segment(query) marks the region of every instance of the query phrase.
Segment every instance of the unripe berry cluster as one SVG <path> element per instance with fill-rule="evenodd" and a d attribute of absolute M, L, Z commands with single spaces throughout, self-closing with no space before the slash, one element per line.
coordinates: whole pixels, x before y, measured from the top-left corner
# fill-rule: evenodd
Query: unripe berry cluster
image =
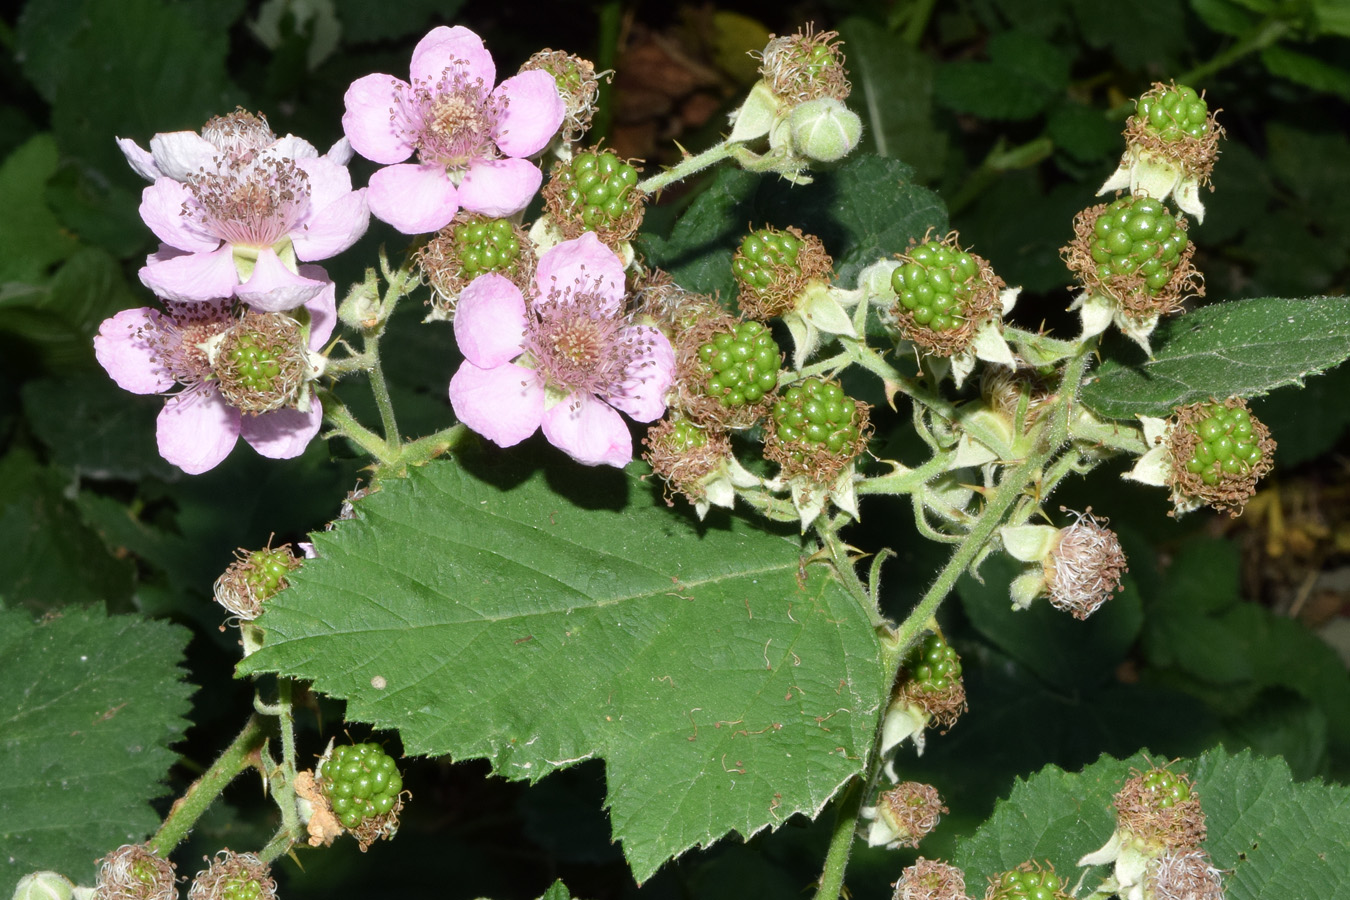
<path fill-rule="evenodd" d="M 780 393 L 770 412 L 770 431 L 766 441 L 765 456 L 781 466 L 786 477 L 805 474 L 819 484 L 827 483 L 865 447 L 870 431 L 867 406 L 847 396 L 837 383 L 810 377 Z"/>
<path fill-rule="evenodd" d="M 773 94 L 781 100 L 793 105 L 829 96 L 841 101 L 847 99 L 851 89 L 844 66 L 844 59 L 837 33 L 832 31 L 814 33 L 809 29 L 787 36 L 772 38 L 763 51 L 760 71 Z"/>
<path fill-rule="evenodd" d="M 1109 297 L 1128 315 L 1141 320 L 1178 311 L 1186 298 L 1203 295 L 1203 286 L 1190 260 L 1194 250 L 1187 237 L 1185 216 L 1177 217 L 1160 201 L 1144 196 L 1123 196 L 1109 204 L 1099 205 L 1079 213 L 1074 224 L 1076 238 L 1063 252 L 1066 264 L 1091 293 Z"/>
<path fill-rule="evenodd" d="M 1244 400 L 1232 398 L 1222 403 L 1215 401 L 1183 407 L 1174 414 L 1168 445 L 1172 460 L 1173 490 L 1182 497 L 1206 503 L 1236 516 L 1255 491 L 1255 484 L 1272 469 L 1275 444 L 1265 426 L 1251 414 Z"/>
<path fill-rule="evenodd" d="M 1064 893 L 1062 881 L 1051 869 L 1035 870 L 1025 865 L 1018 869 L 1005 872 L 992 880 L 985 896 L 985 900 L 1064 900 L 1068 895 Z"/>
<path fill-rule="evenodd" d="M 488 273 L 499 274 L 523 290 L 534 273 L 534 246 L 523 231 L 509 220 L 461 211 L 452 222 L 435 235 L 417 253 L 417 264 L 433 289 L 431 302 L 444 318 L 451 318 L 459 295 L 475 278 Z"/>
<path fill-rule="evenodd" d="M 302 565 L 288 544 L 275 548 L 266 548 L 254 551 L 236 550 L 235 560 L 217 580 L 214 586 L 214 599 L 241 620 L 250 621 L 262 613 L 262 604 L 287 586 L 287 576 Z"/>
<path fill-rule="evenodd" d="M 221 395 L 227 403 L 245 413 L 254 415 L 294 405 L 306 380 L 308 362 L 303 330 L 296 320 L 285 314 L 248 311 L 239 322 L 225 331 L 212 366 Z"/>
<path fill-rule="evenodd" d="M 643 197 L 636 189 L 638 174 L 636 168 L 609 151 L 589 150 L 578 153 L 570 162 L 559 162 L 554 167 L 549 185 L 544 190 L 547 211 L 566 239 L 574 239 L 586 232 L 593 232 L 608 244 L 627 240 L 635 234 L 643 217 Z"/>
<path fill-rule="evenodd" d="M 666 418 L 651 428 L 643 440 L 645 448 L 644 457 L 665 485 L 667 505 L 672 505 L 671 490 L 682 494 L 695 504 L 707 496 L 703 481 L 731 456 L 731 446 L 725 432 L 715 426 L 701 427 L 687 418 Z"/>
<path fill-rule="evenodd" d="M 160 857 L 146 846 L 138 844 L 121 846 L 100 860 L 94 896 L 102 900 L 174 900 L 177 896 L 175 868 L 171 862 Z"/>
<path fill-rule="evenodd" d="M 904 702 L 922 709 L 944 728 L 951 726 L 965 709 L 966 701 L 962 679 L 962 668 L 959 656 L 940 634 L 934 633 L 926 636 L 909 654 L 905 661 L 895 702 Z"/>
<path fill-rule="evenodd" d="M 1156 83 L 1137 100 L 1135 114 L 1130 118 L 1125 131 L 1126 142 L 1138 153 L 1167 162 L 1203 183 L 1207 181 L 1218 155 L 1218 143 L 1222 130 L 1204 99 L 1191 87 L 1184 85 Z"/>
<path fill-rule="evenodd" d="M 336 746 L 322 768 L 321 787 L 337 818 L 347 830 L 357 831 L 366 821 L 389 815 L 399 804 L 399 794 L 402 790 L 402 781 L 393 759 L 375 743 Z"/>
<path fill-rule="evenodd" d="M 276 882 L 270 875 L 268 867 L 257 855 L 248 853 L 238 854 L 225 850 L 220 852 L 207 869 L 198 872 L 194 878 L 188 893 L 188 900 L 276 900 Z"/>
<path fill-rule="evenodd" d="M 965 349 L 973 338 L 976 327 L 995 314 L 1001 289 L 1006 286 L 980 257 L 960 249 L 953 235 L 941 240 L 928 240 L 908 252 L 891 275 L 891 286 L 899 300 L 892 314 L 901 336 L 913 342 L 925 352 L 941 356 L 950 356 Z"/>
<path fill-rule="evenodd" d="M 689 395 L 687 407 L 696 411 L 696 417 L 701 421 L 719 422 L 732 427 L 748 427 L 762 415 L 764 397 L 776 388 L 782 354 L 769 329 L 758 321 L 737 322 L 729 320 L 711 323 L 693 338 L 697 343 L 688 366 L 688 375 L 680 378 L 683 387 Z"/>
<path fill-rule="evenodd" d="M 569 143 L 577 141 L 589 127 L 595 110 L 599 91 L 599 81 L 592 61 L 560 51 L 544 50 L 536 53 L 521 67 L 521 71 L 540 70 L 546 71 L 553 75 L 560 95 L 565 103 L 565 118 L 560 132 L 562 140 Z"/>
<path fill-rule="evenodd" d="M 769 227 L 752 232 L 744 238 L 732 262 L 733 274 L 738 286 L 737 302 L 742 312 L 749 318 L 762 320 L 783 315 L 793 309 L 806 286 L 813 281 L 827 281 L 833 263 L 819 239 L 792 227 L 784 231 Z"/>
<path fill-rule="evenodd" d="M 1205 818 L 1198 795 L 1185 776 L 1162 768 L 1155 768 L 1129 778 L 1114 799 L 1119 826 L 1149 846 L 1182 849 L 1197 848 L 1206 836 Z"/>
<path fill-rule="evenodd" d="M 905 869 L 894 887 L 893 900 L 967 900 L 963 870 L 946 863 L 919 857 L 912 866 Z"/>

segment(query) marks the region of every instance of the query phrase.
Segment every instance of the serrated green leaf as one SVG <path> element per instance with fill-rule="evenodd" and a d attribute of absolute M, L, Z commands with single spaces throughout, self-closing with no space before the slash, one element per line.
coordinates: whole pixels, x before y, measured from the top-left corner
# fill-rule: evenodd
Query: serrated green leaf
<path fill-rule="evenodd" d="M 911 239 L 919 239 L 931 228 L 942 234 L 947 228 L 946 208 L 937 195 L 914 182 L 914 170 L 900 160 L 863 154 L 855 156 L 833 171 L 819 173 L 811 185 L 796 186 L 776 178 L 762 178 L 736 170 L 723 170 L 676 224 L 669 239 L 647 234 L 641 238 L 641 249 L 651 263 L 666 270 L 686 289 L 703 292 L 721 292 L 727 299 L 735 294 L 735 282 L 731 273 L 731 256 L 749 229 L 771 224 L 780 228 L 795 226 L 820 238 L 833 257 L 836 283 L 852 288 L 860 271 L 868 264 L 904 251 Z M 850 203 L 840 204 L 839 197 L 850 197 Z"/>
<path fill-rule="evenodd" d="M 1082 401 L 1095 412 L 1107 418 L 1126 419 L 1139 415 L 1166 416 L 1180 405 L 1229 396 L 1256 396 L 1286 385 L 1301 384 L 1304 377 L 1325 371 L 1350 357 L 1350 300 L 1338 297 L 1298 299 L 1263 298 L 1216 304 L 1166 321 L 1153 336 L 1154 358 L 1133 365 L 1121 360 L 1137 356 L 1130 348 L 1109 357 L 1082 390 Z"/>
<path fill-rule="evenodd" d="M 540 900 L 573 900 L 571 893 L 560 878 L 541 896 Z"/>
<path fill-rule="evenodd" d="M 57 220 L 47 205 L 44 195 L 45 184 L 57 170 L 58 150 L 52 135 L 44 133 L 31 138 L 0 164 L 0 206 L 7 211 L 0 223 L 0 283 L 12 281 L 40 284 L 49 268 L 74 253 L 78 246 L 77 241 L 62 231 Z M 0 314 L 8 303 L 0 300 Z"/>
<path fill-rule="evenodd" d="M 1030 118 L 1046 109 L 1067 87 L 1071 60 L 1056 46 L 1041 38 L 1022 30 L 998 33 L 989 42 L 989 62 L 961 61 L 949 63 L 939 68 L 935 87 L 937 97 L 947 106 L 956 111 L 998 120 Z"/>
<path fill-rule="evenodd" d="M 54 869 L 79 882 L 92 883 L 95 859 L 124 843 L 143 840 L 159 821 L 148 801 L 163 793 L 162 781 L 175 756 L 167 748 L 183 736 L 192 688 L 179 666 L 190 633 L 178 626 L 129 616 L 108 616 L 97 609 L 70 609 L 35 624 L 23 610 L 0 609 L 0 724 L 0 896 L 9 896 L 19 878 L 33 870 Z"/>
<path fill-rule="evenodd" d="M 1121 142 L 1119 125 L 1108 118 L 1102 110 L 1074 103 L 1064 103 L 1053 111 L 1047 124 L 1048 132 L 1057 147 L 1079 161 L 1096 161 L 1119 154 Z"/>
<path fill-rule="evenodd" d="M 880 155 L 897 157 L 912 165 L 922 180 L 931 181 L 941 176 L 947 149 L 947 135 L 934 127 L 932 104 L 934 68 L 932 60 L 894 34 L 861 17 L 851 16 L 838 26 L 846 48 L 853 90 L 850 101 L 865 123 L 860 149 Z"/>
<path fill-rule="evenodd" d="M 1265 48 L 1261 53 L 1261 61 L 1272 74 L 1285 78 L 1315 90 L 1336 94 L 1345 99 L 1350 99 L 1350 72 L 1309 55 L 1297 52 L 1280 45 Z"/>
<path fill-rule="evenodd" d="M 279 671 L 313 680 L 317 690 L 348 700 L 347 718 L 399 730 L 408 753 L 488 758 L 501 776 L 532 780 L 591 756 L 605 757 L 612 827 L 639 882 L 668 859 L 734 831 L 747 836 L 800 812 L 814 816 L 848 778 L 860 772 L 886 693 L 877 642 L 865 611 L 821 567 L 811 567 L 799 582 L 800 542 L 747 526 L 704 527 L 670 512 L 651 489 L 633 476 L 570 466 L 532 472 L 515 463 L 467 467 L 448 462 L 429 465 L 360 502 L 358 517 L 314 538 L 320 558 L 307 564 L 261 619 L 268 645 L 241 664 L 241 672 Z M 572 505 L 549 485 L 589 506 Z"/>
<path fill-rule="evenodd" d="M 1206 848 L 1215 866 L 1224 871 L 1226 900 L 1316 900 L 1344 896 L 1350 888 L 1350 789 L 1313 782 L 1293 785 L 1287 765 L 1280 759 L 1260 759 L 1247 752 L 1234 756 L 1216 748 L 1193 760 L 1177 760 L 1169 768 L 1189 775 L 1201 799 L 1208 827 Z M 1142 753 L 1124 761 L 1105 757 L 1074 775 L 1051 766 L 1014 785 L 1010 794 L 973 836 L 959 843 L 955 862 L 965 870 L 967 885 L 977 884 L 1028 859 L 1049 860 L 1068 884 L 1077 881 L 1077 859 L 1105 844 L 1115 827 L 1112 797 L 1132 771 L 1150 768 L 1148 757 Z M 1090 875 L 1084 887 L 1089 892 L 1096 884 Z"/>

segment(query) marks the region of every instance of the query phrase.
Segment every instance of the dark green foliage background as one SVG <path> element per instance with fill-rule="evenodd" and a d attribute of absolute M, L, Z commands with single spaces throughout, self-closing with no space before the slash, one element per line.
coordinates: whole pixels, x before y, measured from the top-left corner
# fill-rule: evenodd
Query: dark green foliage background
<path fill-rule="evenodd" d="M 34 616 L 103 603 L 114 616 L 158 616 L 192 628 L 188 657 L 194 725 L 164 779 L 179 792 L 236 730 L 249 708 L 251 690 L 228 677 L 238 652 L 209 590 L 236 547 L 298 539 L 332 519 L 359 472 L 347 447 L 316 445 L 298 460 L 266 463 L 243 446 L 211 474 L 186 479 L 154 454 L 155 400 L 117 392 L 93 359 L 90 341 L 103 317 L 151 301 L 134 274 L 154 243 L 135 213 L 143 183 L 126 167 L 111 139 L 193 128 L 240 103 L 323 148 L 340 136 L 341 96 L 350 80 L 374 70 L 404 75 L 411 46 L 432 24 L 466 23 L 483 33 L 505 72 L 543 45 L 610 59 L 624 16 L 655 28 L 681 28 L 681 8 L 632 3 L 333 2 L 334 50 L 311 66 L 307 53 L 319 26 L 284 19 L 280 44 L 265 47 L 248 27 L 262 6 L 242 0 L 31 0 L 0 29 L 0 382 L 0 602 Z M 953 227 L 1011 283 L 1025 287 L 1015 318 L 1025 327 L 1074 328 L 1059 249 L 1070 237 L 1070 222 L 1115 165 L 1128 100 L 1157 79 L 1182 78 L 1205 90 L 1228 132 L 1204 224 L 1191 229 L 1210 298 L 1344 296 L 1350 260 L 1350 139 L 1332 124 L 1350 117 L 1350 18 L 1336 0 L 1282 3 L 1271 0 L 974 0 L 953 4 L 820 0 L 803 4 L 723 3 L 783 34 L 805 21 L 842 31 L 867 153 L 805 189 L 725 171 L 652 213 L 640 248 L 690 286 L 730 294 L 728 261 L 745 227 L 798 225 L 823 236 L 846 284 L 867 260 L 896 252 L 925 227 Z M 1123 485 L 1107 470 L 1056 499 L 1111 515 L 1131 558 L 1128 588 L 1100 617 L 1082 625 L 1039 610 L 1013 617 L 1004 598 L 1012 568 L 990 561 L 982 584 L 968 579 L 940 615 L 965 662 L 972 713 L 947 735 L 933 737 L 923 758 L 902 755 L 901 772 L 937 785 L 952 811 L 924 855 L 947 854 L 1022 777 L 1052 763 L 1072 772 L 1106 754 L 1193 755 L 1215 745 L 1283 756 L 1296 778 L 1350 776 L 1350 692 L 1343 663 L 1314 634 L 1243 595 L 1235 545 L 1211 535 L 1206 516 L 1167 520 L 1161 492 Z M 818 875 L 829 823 L 794 820 L 778 832 L 689 854 L 638 888 L 609 839 L 601 764 L 584 763 L 529 786 L 488 778 L 485 765 L 410 759 L 405 779 L 416 796 L 397 841 L 360 856 L 350 844 L 279 866 L 285 897 L 360 895 L 537 898 L 561 875 L 576 897 L 797 897 Z M 444 325 L 421 326 L 412 303 L 394 322 L 389 370 L 405 431 L 423 434 L 450 422 L 444 387 L 457 362 Z M 1285 474 L 1325 473 L 1347 423 L 1343 368 L 1257 407 L 1273 428 Z M 927 584 L 944 554 L 910 532 L 907 506 L 877 500 L 848 539 L 866 550 L 891 545 L 900 555 L 883 569 L 886 608 L 901 616 Z M 255 785 L 240 780 L 178 855 L 185 869 L 216 849 L 260 847 L 273 827 Z M 854 898 L 886 898 L 907 854 L 860 850 L 848 875 Z M 328 268 L 341 287 L 357 279 L 382 240 L 397 252 L 400 238 L 376 224 L 367 240 Z M 302 754 L 312 755 L 341 730 L 341 706 L 320 700 L 301 735 Z M 880 416 L 878 445 L 911 465 L 920 459 L 904 421 Z M 1108 337 L 1102 376 L 1123 377 L 1143 359 L 1133 346 Z M 877 196 L 904 197 L 894 216 Z M 357 160 L 353 177 L 362 184 L 371 168 Z M 881 179 L 900 194 L 869 191 Z"/>

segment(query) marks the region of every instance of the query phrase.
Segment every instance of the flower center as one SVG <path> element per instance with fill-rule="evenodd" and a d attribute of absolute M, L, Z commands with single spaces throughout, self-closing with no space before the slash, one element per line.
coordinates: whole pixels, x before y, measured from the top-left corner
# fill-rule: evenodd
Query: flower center
<path fill-rule="evenodd" d="M 239 106 L 234 113 L 224 116 L 216 116 L 209 120 L 202 129 L 202 137 L 231 159 L 242 157 L 254 151 L 262 149 L 274 143 L 277 139 L 264 116 L 251 114 Z"/>
<path fill-rule="evenodd" d="M 569 293 L 535 305 L 524 342 L 525 348 L 537 359 L 538 369 L 547 384 L 568 392 L 579 391 L 604 396 L 621 384 L 633 351 L 624 335 L 627 322 L 607 309 L 606 299 L 598 293 Z"/>
<path fill-rule="evenodd" d="M 196 175 L 189 184 L 197 205 L 185 204 L 184 215 L 195 215 L 205 230 L 231 244 L 257 248 L 270 247 L 289 234 L 308 207 L 310 192 L 307 175 L 291 160 L 265 156 L 223 160 L 219 172 Z"/>
<path fill-rule="evenodd" d="M 417 148 L 420 160 L 424 163 L 444 165 L 448 169 L 461 170 L 478 160 L 496 158 L 500 155 L 493 139 L 498 121 L 506 106 L 502 98 L 492 98 L 488 87 L 479 79 L 470 80 L 461 63 L 457 62 L 445 69 L 436 84 L 418 83 L 413 88 L 409 121 L 421 123 L 421 129 L 409 136 Z"/>
<path fill-rule="evenodd" d="M 166 315 L 159 317 L 154 330 L 142 329 L 141 337 L 150 346 L 155 364 L 161 367 L 178 383 L 190 389 L 212 378 L 212 367 L 207 348 L 213 340 L 233 326 L 235 322 L 225 301 L 178 304 L 166 301 Z"/>

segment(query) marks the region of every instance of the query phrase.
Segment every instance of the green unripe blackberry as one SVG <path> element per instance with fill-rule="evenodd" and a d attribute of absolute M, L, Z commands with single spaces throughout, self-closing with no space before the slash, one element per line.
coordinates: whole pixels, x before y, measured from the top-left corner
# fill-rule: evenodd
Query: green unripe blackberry
<path fill-rule="evenodd" d="M 235 560 L 216 581 L 213 589 L 214 599 L 241 620 L 251 621 L 262 613 L 262 604 L 286 587 L 289 574 L 302 565 L 288 544 L 274 549 L 270 547 L 254 551 L 236 550 Z"/>
<path fill-rule="evenodd" d="M 755 405 L 776 387 L 782 354 L 766 325 L 755 321 L 746 321 L 736 325 L 734 331 L 720 333 L 698 347 L 697 356 L 703 370 L 702 389 L 706 396 L 716 399 L 723 407 L 736 408 Z"/>
<path fill-rule="evenodd" d="M 979 271 L 979 266 L 971 254 L 937 241 L 928 241 L 907 254 L 908 261 L 892 273 L 892 285 L 904 309 L 908 311 L 916 323 L 934 331 L 948 331 L 959 327 L 964 320 L 966 309 L 974 288 L 973 282 Z"/>
<path fill-rule="evenodd" d="M 245 577 L 257 597 L 261 600 L 265 600 L 273 596 L 282 589 L 286 577 L 297 564 L 288 544 L 274 549 L 257 550 L 248 555 L 246 568 L 248 573 Z"/>
<path fill-rule="evenodd" d="M 742 289 L 765 291 L 778 276 L 778 271 L 786 267 L 796 267 L 799 253 L 804 243 L 801 238 L 789 232 L 772 229 L 753 231 L 743 240 L 732 264 L 734 274 Z"/>
<path fill-rule="evenodd" d="M 1167 769 L 1155 769 L 1142 775 L 1141 787 L 1144 793 L 1156 808 L 1167 809 L 1190 799 L 1192 793 L 1188 782 Z"/>
<path fill-rule="evenodd" d="M 1166 142 L 1172 143 L 1186 138 L 1203 139 L 1209 128 L 1209 111 L 1206 102 L 1190 87 L 1185 85 L 1157 86 L 1137 99 L 1136 114 L 1141 124 Z"/>
<path fill-rule="evenodd" d="M 237 381 L 245 387 L 255 392 L 269 389 L 275 380 L 281 373 L 281 365 L 273 349 L 261 344 L 260 336 L 253 334 L 243 334 L 235 342 L 228 352 L 228 363 L 234 370 Z"/>
<path fill-rule="evenodd" d="M 1005 872 L 991 881 L 990 889 L 986 894 L 986 900 L 1060 900 L 1067 896 L 1062 892 L 1063 884 L 1053 870 L 1035 871 L 1024 868 Z"/>
<path fill-rule="evenodd" d="M 520 260 L 520 246 L 513 225 L 508 219 L 476 219 L 452 225 L 452 236 L 455 243 L 462 269 L 461 277 L 468 280 L 489 272 L 496 272 L 510 277 Z"/>
<path fill-rule="evenodd" d="M 1206 485 L 1216 485 L 1224 475 L 1244 475 L 1260 464 L 1264 455 L 1252 423 L 1252 417 L 1247 409 L 1239 407 L 1230 408 L 1216 403 L 1206 406 L 1204 417 L 1187 427 L 1200 438 L 1190 458 L 1184 462 L 1187 471 L 1199 475 Z"/>
<path fill-rule="evenodd" d="M 1089 252 L 1096 267 L 1096 278 L 1103 283 L 1110 283 L 1113 278 L 1128 277 L 1140 279 L 1151 295 L 1158 295 L 1167 287 L 1181 262 L 1188 243 L 1186 231 L 1162 202 L 1148 197 L 1128 196 L 1118 199 L 1105 207 L 1092 226 L 1093 236 L 1089 245 Z"/>
<path fill-rule="evenodd" d="M 207 869 L 197 873 L 188 891 L 188 900 L 276 900 L 276 883 L 270 874 L 269 867 L 255 854 L 238 854 L 228 850 L 219 852 Z"/>
<path fill-rule="evenodd" d="M 559 51 L 543 50 L 535 53 L 522 67 L 520 71 L 543 70 L 554 76 L 556 86 L 565 108 L 565 116 L 561 128 L 561 136 L 564 141 L 570 143 L 577 141 L 588 128 L 593 116 L 599 91 L 599 84 L 593 63 L 588 60 Z"/>
<path fill-rule="evenodd" d="M 912 650 L 905 664 L 911 678 L 917 689 L 928 692 L 944 691 L 961 682 L 962 670 L 959 657 L 941 635 L 934 633 L 927 636 Z"/>
<path fill-rule="evenodd" d="M 707 432 L 687 419 L 681 419 L 672 422 L 665 436 L 665 441 L 669 450 L 676 453 L 686 453 L 700 449 L 706 446 L 708 442 Z"/>
<path fill-rule="evenodd" d="M 815 33 L 809 31 L 773 38 L 764 49 L 760 71 L 775 96 L 794 105 L 823 97 L 831 97 L 841 101 L 847 98 L 850 91 L 837 31 Z"/>
<path fill-rule="evenodd" d="M 389 814 L 397 804 L 402 782 L 394 760 L 375 743 L 336 746 L 322 768 L 322 789 L 330 804 L 334 814 L 345 828 L 355 831 L 365 821 Z"/>
<path fill-rule="evenodd" d="M 1171 463 L 1174 500 L 1179 500 L 1178 506 L 1188 500 L 1194 505 L 1205 503 L 1236 516 L 1255 491 L 1256 483 L 1272 469 L 1275 444 L 1265 426 L 1251 414 L 1244 401 L 1237 397 L 1221 402 L 1197 403 L 1178 409 L 1171 420 L 1167 440 Z"/>
<path fill-rule="evenodd" d="M 617 157 L 613 152 L 593 150 L 580 152 L 569 162 L 560 162 L 554 167 L 549 184 L 544 193 L 548 211 L 566 238 L 573 239 L 588 231 L 596 233 L 603 241 L 626 240 L 635 233 L 641 220 L 643 206 L 641 193 L 637 191 L 638 173 L 635 167 Z"/>
<path fill-rule="evenodd" d="M 852 449 L 859 438 L 857 409 L 855 403 L 843 391 L 839 385 L 816 378 L 809 378 L 782 393 L 771 411 L 779 441 L 806 445 L 795 452 L 800 455 L 804 449 L 824 450 L 836 454 Z"/>

